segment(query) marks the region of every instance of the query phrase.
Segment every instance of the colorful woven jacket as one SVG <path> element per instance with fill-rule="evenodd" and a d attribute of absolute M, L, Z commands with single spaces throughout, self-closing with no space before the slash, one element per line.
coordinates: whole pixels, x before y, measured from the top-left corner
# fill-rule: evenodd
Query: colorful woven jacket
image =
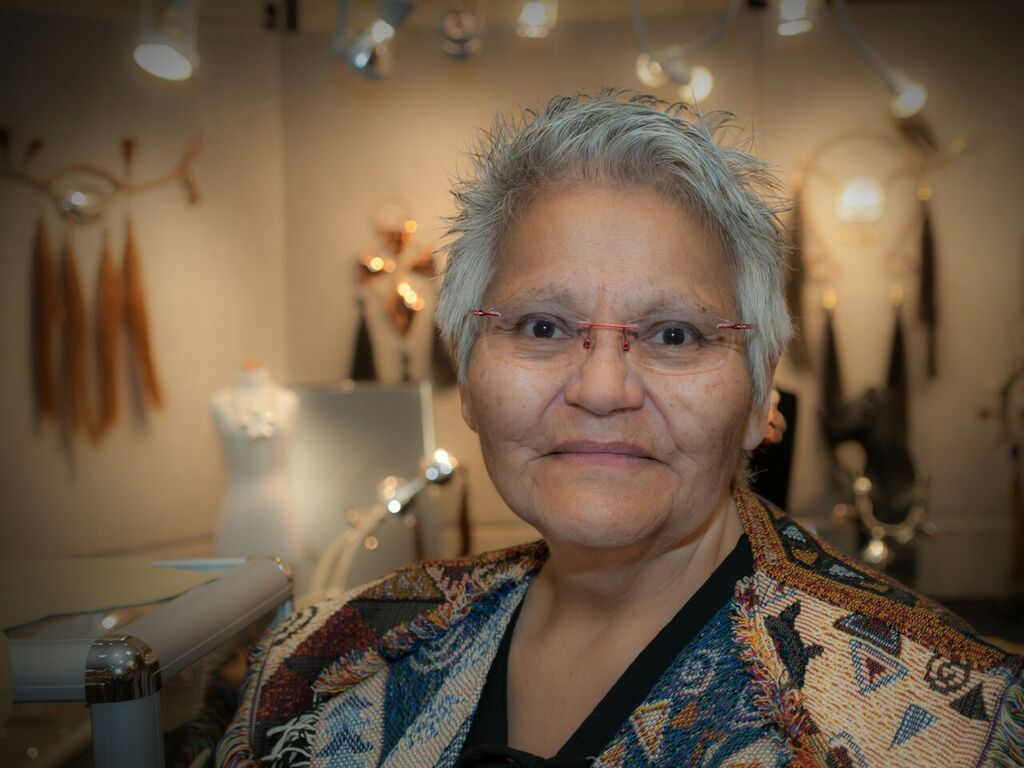
<path fill-rule="evenodd" d="M 736 492 L 737 507 L 754 554 L 754 575 L 738 582 L 735 597 L 680 655 L 593 763 L 594 767 L 671 766 L 822 766 L 826 768 L 912 766 L 1024 766 L 1024 660 L 987 644 L 940 606 L 840 555 L 777 510 L 742 489 Z M 283 766 L 422 768 L 456 763 L 504 629 L 547 553 L 543 542 L 463 560 L 419 563 L 402 569 L 360 591 L 297 613 L 267 636 L 254 651 L 239 710 L 218 748 L 217 765 L 230 767 Z M 715 688 L 719 676 L 732 687 Z"/>

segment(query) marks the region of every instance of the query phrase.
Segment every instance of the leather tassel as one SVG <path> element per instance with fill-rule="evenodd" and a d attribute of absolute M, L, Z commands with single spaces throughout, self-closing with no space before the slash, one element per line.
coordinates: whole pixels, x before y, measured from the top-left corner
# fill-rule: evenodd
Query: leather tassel
<path fill-rule="evenodd" d="M 823 369 L 822 380 L 822 407 L 827 415 L 837 411 L 842 402 L 842 387 L 837 344 L 833 324 L 834 307 L 827 306 L 825 312 Z"/>
<path fill-rule="evenodd" d="M 432 345 L 432 360 L 431 364 L 433 385 L 438 388 L 451 387 L 457 383 L 457 378 L 452 359 L 439 335 L 438 329 L 435 324 Z"/>
<path fill-rule="evenodd" d="M 88 331 L 84 297 L 74 252 L 69 238 L 64 245 L 63 264 L 64 300 L 67 313 L 64 329 L 63 352 L 63 368 L 65 391 L 66 425 L 72 434 L 82 427 L 88 435 L 94 442 L 98 437 L 98 431 L 91 412 L 88 361 Z"/>
<path fill-rule="evenodd" d="M 54 358 L 58 335 L 64 320 L 64 310 L 60 279 L 51 243 L 42 219 L 40 219 L 35 237 L 32 282 L 32 305 L 33 326 L 32 343 L 33 365 L 36 405 L 39 413 L 48 418 L 57 419 L 60 413 L 60 391 L 57 368 Z"/>
<path fill-rule="evenodd" d="M 908 434 L 909 423 L 908 414 L 908 382 L 906 356 L 901 305 L 897 303 L 895 307 L 895 314 L 893 334 L 887 378 L 887 389 L 892 408 L 891 413 L 891 427 L 893 431 L 893 437 L 898 436 L 901 444 Z"/>
<path fill-rule="evenodd" d="M 789 226 L 790 256 L 790 267 L 786 282 L 786 301 L 794 326 L 794 334 L 788 348 L 789 360 L 795 368 L 809 370 L 811 366 L 811 358 L 804 333 L 803 314 L 803 292 L 806 270 L 803 256 L 802 195 L 798 192 L 796 196 Z"/>
<path fill-rule="evenodd" d="M 130 220 L 126 223 L 126 233 L 123 268 L 125 314 L 130 341 L 130 347 L 134 353 L 136 369 L 140 378 L 141 388 L 151 407 L 162 408 L 164 400 L 154 361 L 149 331 L 147 306 L 144 292 L 140 261 Z"/>
<path fill-rule="evenodd" d="M 116 421 L 118 411 L 117 374 L 121 326 L 124 312 L 121 277 L 114 265 L 109 245 L 109 240 L 105 238 L 99 273 L 97 292 L 97 334 L 99 403 L 98 426 L 102 434 Z"/>
<path fill-rule="evenodd" d="M 351 374 L 351 378 L 356 381 L 362 381 L 373 382 L 377 380 L 377 375 L 372 341 L 369 333 L 364 304 L 364 300 L 360 297 L 358 301 L 359 323 Z"/>
<path fill-rule="evenodd" d="M 937 377 L 937 323 L 938 319 L 936 258 L 929 203 L 930 191 L 926 187 L 921 189 L 922 227 L 919 302 L 918 309 L 919 318 L 926 326 L 926 361 L 928 378 Z"/>

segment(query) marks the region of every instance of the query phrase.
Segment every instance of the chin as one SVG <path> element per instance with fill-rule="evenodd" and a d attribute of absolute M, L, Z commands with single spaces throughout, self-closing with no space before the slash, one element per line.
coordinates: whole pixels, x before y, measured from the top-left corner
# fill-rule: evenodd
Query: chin
<path fill-rule="evenodd" d="M 545 501 L 540 507 L 548 512 L 535 512 L 530 515 L 521 515 L 525 520 L 535 526 L 548 541 L 596 548 L 618 548 L 632 545 L 661 531 L 669 521 L 669 500 L 658 501 L 650 495 L 643 498 L 642 506 L 621 504 L 622 494 L 583 492 L 571 494 L 567 499 L 562 493 Z"/>

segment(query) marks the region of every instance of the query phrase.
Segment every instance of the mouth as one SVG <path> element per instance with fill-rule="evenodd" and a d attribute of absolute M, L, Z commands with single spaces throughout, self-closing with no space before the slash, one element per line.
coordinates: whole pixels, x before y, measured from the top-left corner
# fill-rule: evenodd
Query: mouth
<path fill-rule="evenodd" d="M 625 442 L 606 442 L 587 440 L 569 441 L 557 444 L 548 455 L 556 458 L 591 464 L 595 463 L 617 465 L 626 465 L 658 461 L 649 452 L 641 446 Z"/>

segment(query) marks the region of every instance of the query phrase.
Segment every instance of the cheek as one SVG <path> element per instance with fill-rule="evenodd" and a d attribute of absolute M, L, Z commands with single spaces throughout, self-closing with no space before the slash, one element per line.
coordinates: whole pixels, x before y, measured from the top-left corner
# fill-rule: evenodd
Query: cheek
<path fill-rule="evenodd" d="M 656 401 L 668 425 L 670 434 L 684 460 L 695 461 L 700 464 L 726 456 L 732 456 L 742 449 L 748 429 L 750 407 L 749 403 L 750 391 L 745 378 L 724 374 L 697 377 L 692 380 L 682 380 Z"/>

